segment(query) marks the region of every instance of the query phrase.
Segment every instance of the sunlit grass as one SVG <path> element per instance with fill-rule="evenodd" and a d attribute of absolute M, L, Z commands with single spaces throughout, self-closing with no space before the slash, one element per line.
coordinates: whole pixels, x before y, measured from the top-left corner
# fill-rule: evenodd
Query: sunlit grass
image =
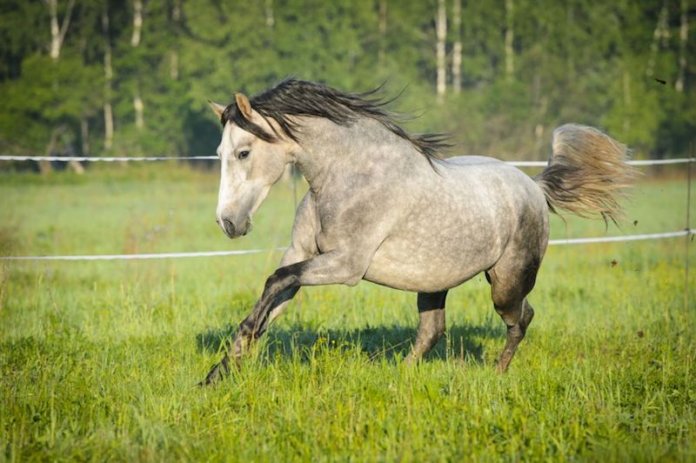
<path fill-rule="evenodd" d="M 696 339 L 696 270 L 686 282 L 684 268 L 687 249 L 684 239 L 669 240 L 549 248 L 531 299 L 538 314 L 507 375 L 495 375 L 493 365 L 504 341 L 504 328 L 491 306 L 487 283 L 480 276 L 452 292 L 448 300 L 448 335 L 420 366 L 409 368 L 400 362 L 410 347 L 417 322 L 414 295 L 370 285 L 304 289 L 247 362 L 243 370 L 217 388 L 201 390 L 194 387 L 218 356 L 217 347 L 249 309 L 281 255 L 277 252 L 235 257 L 127 262 L 0 263 L 0 460 L 228 460 L 237 461 L 380 460 L 431 461 L 568 460 L 696 460 Z M 60 174 L 46 180 L 26 175 L 0 176 L 0 250 L 5 255 L 163 252 L 277 247 L 287 244 L 293 213 L 292 189 L 280 184 L 256 216 L 254 233 L 239 241 L 227 241 L 214 223 L 217 175 L 180 169 L 119 169 L 93 172 L 83 178 Z M 591 221 L 553 219 L 554 238 L 671 231 L 684 228 L 686 183 L 644 179 L 635 192 L 622 230 Z"/>

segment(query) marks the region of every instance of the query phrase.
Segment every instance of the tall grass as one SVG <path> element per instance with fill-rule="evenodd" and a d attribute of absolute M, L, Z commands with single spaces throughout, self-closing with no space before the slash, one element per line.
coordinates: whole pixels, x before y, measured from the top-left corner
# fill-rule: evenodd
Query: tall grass
<path fill-rule="evenodd" d="M 500 460 L 689 461 L 696 459 L 696 314 L 695 271 L 685 282 L 684 265 L 687 249 L 683 239 L 549 248 L 531 299 L 538 313 L 507 375 L 495 375 L 493 364 L 504 343 L 504 328 L 491 305 L 487 283 L 480 276 L 451 292 L 448 301 L 448 335 L 421 365 L 410 368 L 400 362 L 410 347 L 417 322 L 414 295 L 370 285 L 303 289 L 239 372 L 218 387 L 200 390 L 195 385 L 219 356 L 217 349 L 249 309 L 280 257 L 280 252 L 218 258 L 122 262 L 1 263 L 0 271 L 0 460 L 152 460 L 303 461 L 311 460 L 404 461 Z M 257 215 L 254 233 L 237 241 L 227 241 L 214 223 L 217 175 L 183 169 L 115 168 L 79 177 L 61 174 L 45 179 L 23 174 L 3 174 L 0 178 L 0 251 L 4 254 L 73 254 L 155 252 L 278 247 L 287 244 L 293 215 L 292 191 L 289 185 L 278 185 Z M 685 182 L 643 179 L 634 194 L 623 231 L 591 221 L 552 219 L 553 238 L 676 230 L 684 227 Z"/>

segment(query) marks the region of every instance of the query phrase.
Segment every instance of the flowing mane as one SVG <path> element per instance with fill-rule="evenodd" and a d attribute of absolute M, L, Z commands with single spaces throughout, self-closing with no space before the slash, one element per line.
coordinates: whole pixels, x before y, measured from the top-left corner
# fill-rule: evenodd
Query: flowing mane
<path fill-rule="evenodd" d="M 382 87 L 363 93 L 351 93 L 343 92 L 321 84 L 289 78 L 274 87 L 251 98 L 252 108 L 265 118 L 271 118 L 276 121 L 284 134 L 296 141 L 297 126 L 290 116 L 306 116 L 326 118 L 339 125 L 346 126 L 351 124 L 359 117 L 366 117 L 379 121 L 387 130 L 408 141 L 431 162 L 438 157 L 438 152 L 448 146 L 445 136 L 438 134 L 411 135 L 398 125 L 384 107 L 393 101 L 373 97 Z M 237 104 L 233 102 L 224 111 L 221 116 L 221 123 L 232 122 L 243 129 L 268 142 L 275 142 L 279 133 L 271 134 L 242 116 Z"/>

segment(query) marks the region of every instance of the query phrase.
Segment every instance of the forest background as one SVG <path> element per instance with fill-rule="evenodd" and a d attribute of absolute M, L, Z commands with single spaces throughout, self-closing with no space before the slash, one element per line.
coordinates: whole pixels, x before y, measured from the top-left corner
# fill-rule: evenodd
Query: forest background
<path fill-rule="evenodd" d="M 508 159 L 547 159 L 552 128 L 569 121 L 597 125 L 632 147 L 637 158 L 685 157 L 696 128 L 694 6 L 687 0 L 596 1 L 580 0 L 503 0 L 479 2 L 462 0 L 401 1 L 385 0 L 354 1 L 284 0 L 235 1 L 205 0 L 1 0 L 0 5 L 0 147 L 2 154 L 66 154 L 100 156 L 212 155 L 219 140 L 219 124 L 207 107 L 208 98 L 227 104 L 235 91 L 258 92 L 289 76 L 320 81 L 345 91 L 367 91 L 385 82 L 384 96 L 402 95 L 391 107 L 413 117 L 405 124 L 411 131 L 451 132 L 456 154 L 486 154 Z"/>

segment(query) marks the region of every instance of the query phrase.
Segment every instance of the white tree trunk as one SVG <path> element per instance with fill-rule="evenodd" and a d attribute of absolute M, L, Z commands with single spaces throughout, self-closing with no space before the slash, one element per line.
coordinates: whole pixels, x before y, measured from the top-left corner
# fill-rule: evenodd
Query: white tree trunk
<path fill-rule="evenodd" d="M 136 84 L 133 101 L 134 108 L 135 114 L 135 125 L 138 130 L 142 130 L 145 126 L 144 117 L 144 104 L 140 94 L 140 86 L 138 82 Z"/>
<path fill-rule="evenodd" d="M 667 3 L 665 0 L 659 14 L 653 36 L 651 47 L 650 56 L 646 70 L 646 74 L 649 78 L 653 76 L 656 62 L 657 53 L 661 42 L 663 42 L 669 35 L 667 28 L 668 12 Z"/>
<path fill-rule="evenodd" d="M 44 155 L 47 156 L 52 156 L 55 154 L 54 152 L 57 141 L 57 131 L 54 129 L 52 132 L 49 142 L 46 147 Z M 40 174 L 46 174 L 52 172 L 52 167 L 50 161 L 38 161 Z"/>
<path fill-rule="evenodd" d="M 71 16 L 75 1 L 71 0 L 69 1 L 63 20 L 62 25 L 59 26 L 59 22 L 57 12 L 57 0 L 46 0 L 49 12 L 50 18 L 51 44 L 50 42 L 49 53 L 50 57 L 54 60 L 59 60 L 61 49 L 71 20 Z"/>
<path fill-rule="evenodd" d="M 142 0 L 133 0 L 133 30 L 131 38 L 131 46 L 136 47 L 140 44 L 143 21 L 143 5 Z"/>
<path fill-rule="evenodd" d="M 266 26 L 270 28 L 273 28 L 275 23 L 274 13 L 273 0 L 266 0 L 265 3 L 265 18 Z"/>
<path fill-rule="evenodd" d="M 170 56 L 170 78 L 173 80 L 178 80 L 179 76 L 179 57 L 176 45 L 171 49 Z M 174 0 L 172 7 L 172 21 L 176 24 L 180 23 L 181 13 L 181 7 L 180 0 Z M 178 35 L 178 26 L 175 30 Z M 176 38 L 173 42 L 177 43 Z"/>
<path fill-rule="evenodd" d="M 170 78 L 173 80 L 178 80 L 179 76 L 179 58 L 178 54 L 176 50 L 172 50 L 170 54 Z"/>
<path fill-rule="evenodd" d="M 624 66 L 623 75 L 623 96 L 624 104 L 623 125 L 624 137 L 631 128 L 631 122 L 629 116 L 631 113 L 632 100 L 630 75 L 627 69 Z"/>
<path fill-rule="evenodd" d="M 89 122 L 86 116 L 81 117 L 81 147 L 83 156 L 89 156 L 90 151 L 89 138 Z"/>
<path fill-rule="evenodd" d="M 514 73 L 514 50 L 513 46 L 514 40 L 514 0 L 505 0 L 506 21 L 505 40 L 505 71 L 507 80 L 512 80 Z"/>
<path fill-rule="evenodd" d="M 452 67 L 452 86 L 455 94 L 460 93 L 461 87 L 461 71 L 462 53 L 461 30 L 461 0 L 454 0 L 453 11 L 453 28 L 455 36 L 455 40 L 453 48 Z"/>
<path fill-rule="evenodd" d="M 51 42 L 49 48 L 49 55 L 56 63 L 60 57 L 61 49 L 69 26 L 74 5 L 74 0 L 70 0 L 63 18 L 62 24 L 59 25 L 57 10 L 57 0 L 46 0 L 50 17 L 50 22 Z M 58 130 L 54 130 L 50 141 L 46 151 L 47 155 L 51 155 L 55 147 Z M 49 173 L 52 169 L 49 161 L 40 161 L 39 166 L 41 173 Z M 69 161 L 68 164 L 73 170 L 79 174 L 84 172 L 83 168 L 77 161 Z"/>
<path fill-rule="evenodd" d="M 109 150 L 113 147 L 114 129 L 114 121 L 111 101 L 112 97 L 112 85 L 113 75 L 110 39 L 109 25 L 108 6 L 105 4 L 102 14 L 102 30 L 104 42 L 104 73 L 105 77 L 104 100 L 104 105 L 103 109 L 104 115 L 104 146 L 105 150 Z"/>
<path fill-rule="evenodd" d="M 688 0 L 681 0 L 681 12 L 680 41 L 679 70 L 678 77 L 675 83 L 675 90 L 681 94 L 684 90 L 684 83 L 687 64 L 687 59 L 686 54 L 688 34 L 689 30 L 688 19 Z"/>
<path fill-rule="evenodd" d="M 85 170 L 81 163 L 79 161 L 73 160 L 69 160 L 68 163 L 69 167 L 76 173 L 80 175 L 84 174 Z"/>
<path fill-rule="evenodd" d="M 378 60 L 378 64 L 380 68 L 384 66 L 385 58 L 385 53 L 386 43 L 385 45 L 387 26 L 387 19 L 388 5 L 387 0 L 379 0 L 378 25 L 379 39 Z"/>
<path fill-rule="evenodd" d="M 436 19 L 436 34 L 437 42 L 436 46 L 437 78 L 436 90 L 439 99 L 442 100 L 446 92 L 446 61 L 445 44 L 447 32 L 447 24 L 445 0 L 438 0 L 438 7 Z"/>
<path fill-rule="evenodd" d="M 133 34 L 131 40 L 131 46 L 135 48 L 139 47 L 143 22 L 143 7 L 142 0 L 133 0 Z M 133 106 L 135 114 L 135 125 L 138 130 L 142 130 L 145 126 L 144 115 L 144 104 L 141 96 L 140 87 L 140 83 L 136 80 L 133 96 Z"/>
<path fill-rule="evenodd" d="M 59 58 L 60 54 L 61 45 L 60 40 L 59 28 L 57 16 L 57 0 L 47 0 L 50 16 L 51 41 L 49 54 L 52 59 L 56 60 Z"/>
<path fill-rule="evenodd" d="M 573 53 L 566 53 L 566 82 L 574 82 L 576 74 L 574 57 Z M 566 12 L 566 27 L 569 31 L 575 22 L 574 6 L 568 2 Z"/>

